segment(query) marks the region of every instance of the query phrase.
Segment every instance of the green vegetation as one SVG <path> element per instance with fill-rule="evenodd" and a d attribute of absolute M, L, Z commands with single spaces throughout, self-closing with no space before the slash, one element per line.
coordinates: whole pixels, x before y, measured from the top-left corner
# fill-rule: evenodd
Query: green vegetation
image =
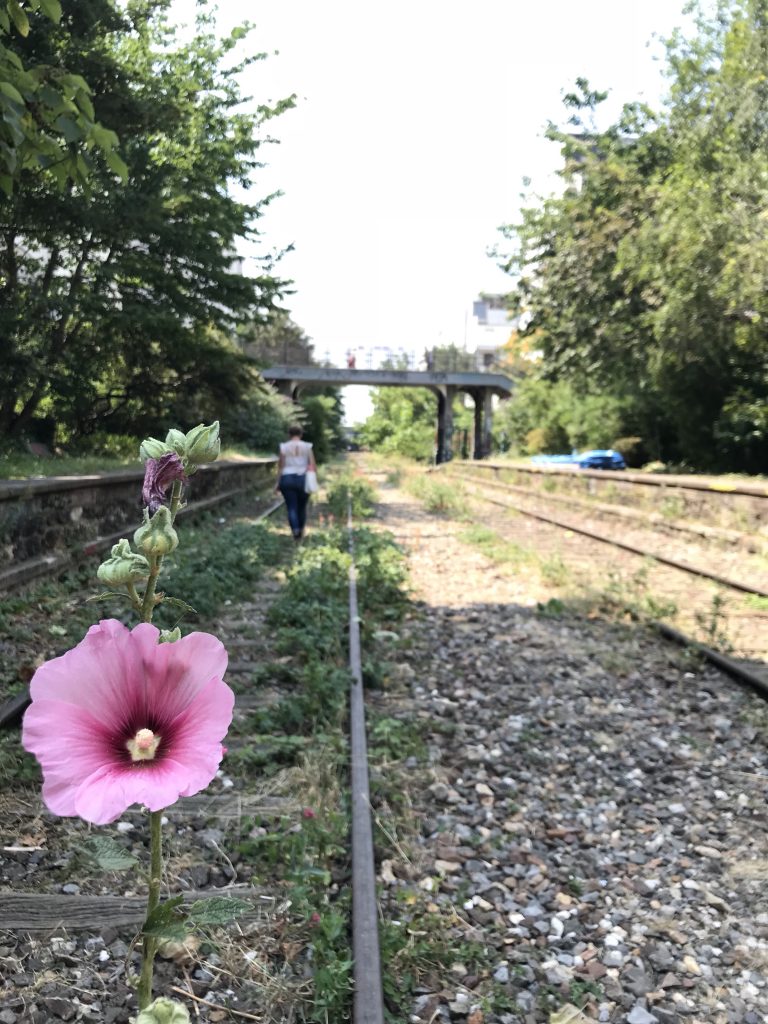
<path fill-rule="evenodd" d="M 407 489 L 423 503 L 428 511 L 438 514 L 457 517 L 462 515 L 466 502 L 466 497 L 463 487 L 455 481 L 447 482 L 434 476 L 423 473 L 419 473 L 409 478 L 406 485 Z"/>
<path fill-rule="evenodd" d="M 362 518 L 367 518 L 373 515 L 374 511 L 375 492 L 372 486 L 364 479 L 345 473 L 335 481 L 326 493 L 326 502 L 331 514 L 339 521 L 345 524 L 350 506 L 354 522 L 358 522 Z"/>
<path fill-rule="evenodd" d="M 30 440 L 73 455 L 123 456 L 121 439 L 157 433 L 159 423 L 185 428 L 219 419 L 228 442 L 245 445 L 251 451 L 274 451 L 292 419 L 302 420 L 321 460 L 341 445 L 339 396 L 309 393 L 301 409 L 262 383 L 257 370 L 281 351 L 309 359 L 312 345 L 278 305 L 287 289 L 266 258 L 257 273 L 245 273 L 233 258 L 238 240 L 257 240 L 256 225 L 271 197 L 257 194 L 269 123 L 293 105 L 293 96 L 269 104 L 248 102 L 239 85 L 243 72 L 267 55 L 258 52 L 245 26 L 217 39 L 212 3 L 198 3 L 196 28 L 189 40 L 169 24 L 166 0 L 143 0 L 117 5 L 110 0 L 67 3 L 64 18 L 58 0 L 2 0 L 0 10 L 0 187 L 6 192 L 0 236 L 1 333 L 5 368 L 0 381 L 0 449 L 22 451 Z"/>
<path fill-rule="evenodd" d="M 314 533 L 298 552 L 282 590 L 267 614 L 277 649 L 292 657 L 287 665 L 263 667 L 262 675 L 276 669 L 283 687 L 288 682 L 292 691 L 275 705 L 261 709 L 234 730 L 248 737 L 248 744 L 231 751 L 228 763 L 245 771 L 259 768 L 263 776 L 288 767 L 300 773 L 308 802 L 299 825 L 289 815 L 241 841 L 240 848 L 260 875 L 290 883 L 293 912 L 312 922 L 314 994 L 312 1011 L 306 1019 L 318 1023 L 349 1020 L 352 962 L 349 955 L 348 915 L 349 893 L 331 886 L 332 878 L 348 873 L 347 816 L 343 809 L 339 780 L 345 758 L 342 723 L 345 714 L 350 681 L 347 664 L 348 578 L 350 563 L 347 530 L 332 527 L 323 534 Z M 400 618 L 405 607 L 403 558 L 390 536 L 363 528 L 355 531 L 355 557 L 364 644 Z M 420 740 L 411 726 L 381 717 L 374 725 L 375 748 L 392 756 L 414 749 Z M 331 491 L 339 501 L 352 489 L 363 511 L 371 490 L 355 489 L 356 480 L 343 480 Z"/>
<path fill-rule="evenodd" d="M 4 0 L 0 5 L 0 188 L 10 196 L 24 176 L 35 176 L 62 188 L 69 182 L 81 184 L 88 182 L 94 159 L 104 162 L 117 177 L 125 179 L 126 167 L 116 151 L 117 135 L 96 121 L 91 89 L 81 74 L 80 62 L 44 61 L 26 41 L 35 42 L 38 36 L 61 22 L 62 10 L 59 0 Z"/>
<path fill-rule="evenodd" d="M 708 15 L 695 3 L 697 31 L 690 41 L 678 33 L 667 42 L 668 104 L 657 112 L 640 103 L 627 105 L 616 123 L 601 132 L 594 127 L 606 94 L 594 91 L 584 79 L 564 98 L 570 122 L 566 132 L 550 126 L 549 137 L 563 149 L 565 193 L 524 208 L 518 222 L 501 230 L 511 244 L 503 263 L 514 279 L 513 310 L 527 314 L 520 344 L 542 354 L 533 381 L 523 383 L 498 426 L 521 451 L 546 450 L 632 439 L 634 462 L 653 459 L 710 470 L 761 471 L 768 460 L 768 245 L 763 227 L 768 201 L 768 138 L 765 54 L 768 47 L 768 3 L 764 0 L 725 0 Z"/>

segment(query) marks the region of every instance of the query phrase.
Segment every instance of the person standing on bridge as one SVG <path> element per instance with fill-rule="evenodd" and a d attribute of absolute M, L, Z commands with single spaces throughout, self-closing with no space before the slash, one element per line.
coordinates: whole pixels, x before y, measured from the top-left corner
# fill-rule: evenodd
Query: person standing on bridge
<path fill-rule="evenodd" d="M 306 487 L 306 476 L 308 472 L 316 473 L 316 465 L 311 443 L 302 440 L 302 427 L 294 423 L 289 429 L 289 439 L 280 444 L 278 467 L 279 479 L 275 490 L 284 497 L 289 525 L 295 541 L 301 540 L 305 530 L 307 506 L 309 497 Z"/>

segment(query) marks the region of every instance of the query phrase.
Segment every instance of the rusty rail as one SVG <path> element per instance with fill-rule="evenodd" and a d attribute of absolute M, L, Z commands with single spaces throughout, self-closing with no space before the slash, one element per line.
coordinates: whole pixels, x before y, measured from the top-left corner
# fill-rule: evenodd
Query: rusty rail
<path fill-rule="evenodd" d="M 352 678 L 350 686 L 350 720 L 352 851 L 352 941 L 354 964 L 354 1024 L 384 1024 L 383 995 L 378 927 L 378 913 L 369 784 L 368 763 L 362 671 L 356 570 L 354 560 L 354 532 L 350 502 L 348 516 L 349 549 L 352 560 L 349 572 L 349 662 Z"/>
<path fill-rule="evenodd" d="M 469 463 L 473 469 L 489 469 L 495 472 L 505 471 L 547 476 L 565 476 L 581 479 L 609 480 L 624 483 L 705 492 L 724 496 L 733 495 L 742 495 L 761 498 L 768 498 L 768 485 L 753 485 L 716 480 L 712 482 L 685 475 L 656 474 L 619 470 L 591 470 L 565 466 L 537 466 L 480 460 Z M 454 462 L 453 465 L 465 465 L 468 463 Z"/>
<path fill-rule="evenodd" d="M 629 543 L 597 533 L 582 526 L 523 508 L 516 504 L 479 494 L 480 500 L 506 508 L 528 517 L 533 518 L 551 525 L 574 532 L 606 544 L 614 546 L 690 574 L 709 579 L 729 588 L 761 597 L 768 597 L 768 590 L 706 570 Z"/>

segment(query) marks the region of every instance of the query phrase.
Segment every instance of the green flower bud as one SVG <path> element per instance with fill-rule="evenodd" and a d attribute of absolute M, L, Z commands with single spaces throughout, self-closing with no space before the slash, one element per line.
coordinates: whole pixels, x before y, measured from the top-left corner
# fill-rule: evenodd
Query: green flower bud
<path fill-rule="evenodd" d="M 134 535 L 134 544 L 145 556 L 163 556 L 173 551 L 178 546 L 178 537 L 173 527 L 169 508 L 161 505 L 150 519 L 148 509 L 144 509 L 144 521 Z"/>
<path fill-rule="evenodd" d="M 176 627 L 172 630 L 161 630 L 160 633 L 158 643 L 171 643 L 181 639 L 181 631 L 179 627 Z"/>
<path fill-rule="evenodd" d="M 189 431 L 186 436 L 187 456 L 192 466 L 216 461 L 220 453 L 219 420 L 208 426 L 200 425 Z"/>
<path fill-rule="evenodd" d="M 167 434 L 165 443 L 168 450 L 174 451 L 184 459 L 187 454 L 187 437 L 182 431 L 175 429 L 170 429 Z"/>
<path fill-rule="evenodd" d="M 145 579 L 150 575 L 150 567 L 148 561 L 143 555 L 132 552 L 127 539 L 121 539 L 111 550 L 111 557 L 101 564 L 97 571 L 97 577 L 99 581 L 109 586 L 119 586 Z"/>
<path fill-rule="evenodd" d="M 139 1013 L 134 1024 L 190 1024 L 190 1018 L 187 1008 L 183 1005 L 176 1001 L 160 997 Z"/>
<path fill-rule="evenodd" d="M 145 462 L 149 459 L 156 459 L 174 450 L 166 443 L 151 437 L 144 440 L 140 446 L 140 458 Z"/>

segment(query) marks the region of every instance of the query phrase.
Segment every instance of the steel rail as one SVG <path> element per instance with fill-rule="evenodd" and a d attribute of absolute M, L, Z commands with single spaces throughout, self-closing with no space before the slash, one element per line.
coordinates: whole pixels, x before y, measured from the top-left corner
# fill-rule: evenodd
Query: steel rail
<path fill-rule="evenodd" d="M 617 482 L 704 492 L 722 496 L 739 495 L 767 499 L 768 495 L 768 485 L 731 484 L 725 481 L 709 482 L 697 480 L 689 476 L 642 473 L 622 470 L 590 470 L 564 466 L 524 466 L 507 463 L 497 463 L 484 460 L 478 460 L 471 463 L 474 468 L 501 471 L 526 473 L 534 475 L 571 477 L 577 479 L 586 479 L 609 480 Z M 462 460 L 458 464 L 465 464 Z"/>
<path fill-rule="evenodd" d="M 569 530 L 606 544 L 621 548 L 639 556 L 650 558 L 660 563 L 696 576 L 709 579 L 722 585 L 742 592 L 768 598 L 768 590 L 753 586 L 665 556 L 660 554 L 614 538 L 610 538 L 572 523 L 531 511 L 509 502 L 504 502 L 486 495 L 479 494 L 480 500 L 488 502 L 563 529 Z"/>
<path fill-rule="evenodd" d="M 352 843 L 352 941 L 354 965 L 354 1024 L 384 1024 L 383 994 L 378 927 L 378 916 L 370 796 L 362 669 L 354 537 L 351 502 L 348 502 L 347 526 L 349 537 L 349 550 L 352 560 L 349 571 L 349 664 L 352 678 L 350 686 L 350 736 Z"/>
<path fill-rule="evenodd" d="M 702 524 L 686 523 L 665 518 L 658 513 L 647 513 L 642 510 L 629 507 L 609 505 L 604 502 L 597 502 L 567 494 L 555 494 L 542 492 L 529 487 L 506 483 L 497 479 L 482 479 L 469 472 L 463 472 L 452 469 L 442 470 L 453 479 L 477 482 L 486 487 L 490 487 L 538 500 L 582 508 L 596 515 L 606 515 L 629 521 L 653 529 L 659 528 L 682 533 L 688 533 L 705 540 L 711 540 L 754 548 L 755 544 L 755 536 L 741 531 L 709 526 Z"/>
<path fill-rule="evenodd" d="M 755 690 L 762 698 L 768 700 L 768 682 L 733 659 L 660 621 L 655 621 L 651 624 L 664 637 L 682 646 L 689 647 L 697 651 L 709 661 L 723 671 L 740 682 Z"/>

